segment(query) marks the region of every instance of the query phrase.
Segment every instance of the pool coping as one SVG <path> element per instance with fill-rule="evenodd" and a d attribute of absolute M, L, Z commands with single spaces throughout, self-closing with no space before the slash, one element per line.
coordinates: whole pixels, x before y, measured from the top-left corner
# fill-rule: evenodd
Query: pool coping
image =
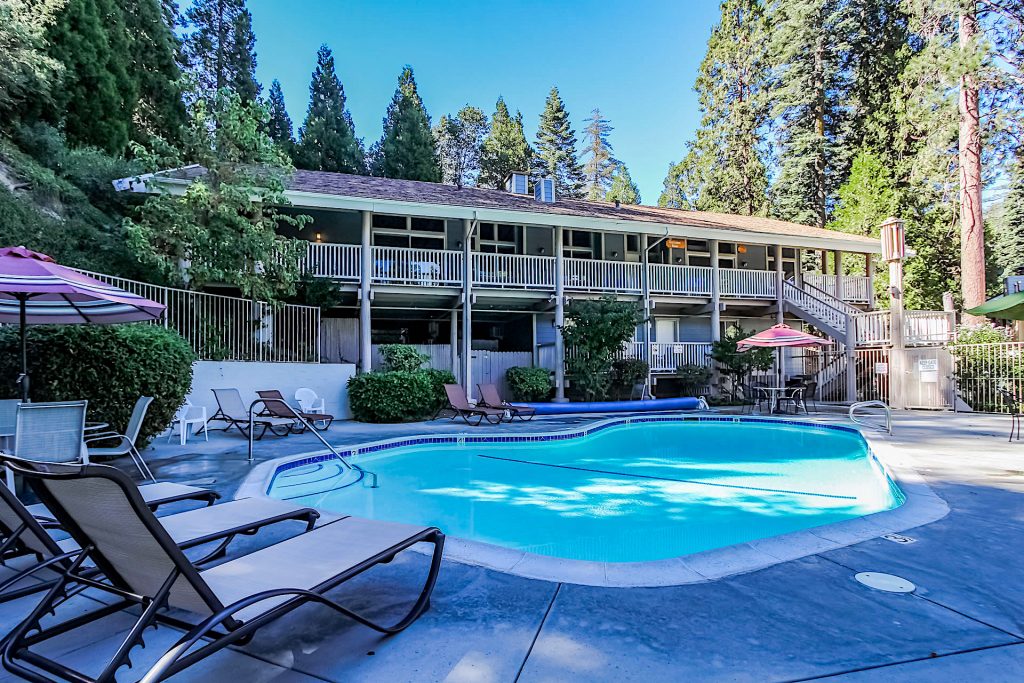
<path fill-rule="evenodd" d="M 857 426 L 823 421 L 683 413 L 652 417 L 618 416 L 563 430 L 497 436 L 466 432 L 437 435 L 406 436 L 339 447 L 358 465 L 361 456 L 406 445 L 495 441 L 534 441 L 577 438 L 620 424 L 672 421 L 757 422 L 807 426 L 860 433 L 877 462 L 906 497 L 900 507 L 851 519 L 668 559 L 630 563 L 573 560 L 546 556 L 448 536 L 445 548 L 446 559 L 534 579 L 602 587 L 654 587 L 707 582 L 760 569 L 907 530 L 939 520 L 948 514 L 949 508 L 914 467 L 908 453 L 901 450 L 892 435 Z M 281 464 L 315 462 L 331 455 L 329 450 L 322 450 L 270 460 L 257 465 L 243 481 L 234 497 L 264 497 Z"/>

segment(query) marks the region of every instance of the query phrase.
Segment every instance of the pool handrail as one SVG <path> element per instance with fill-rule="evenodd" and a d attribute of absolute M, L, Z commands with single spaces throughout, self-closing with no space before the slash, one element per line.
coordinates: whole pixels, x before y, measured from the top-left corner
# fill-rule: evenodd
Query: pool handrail
<path fill-rule="evenodd" d="M 882 429 L 888 434 L 892 435 L 892 413 L 891 409 L 885 402 L 877 400 L 856 402 L 851 405 L 849 409 L 849 419 L 856 424 L 877 429 Z M 884 428 L 880 427 L 879 425 L 857 419 L 855 415 L 855 411 L 864 408 L 879 408 L 883 409 L 885 417 L 885 424 Z"/>
<path fill-rule="evenodd" d="M 253 431 L 255 413 L 254 408 L 261 403 L 265 408 L 268 403 L 278 403 L 288 408 L 299 422 L 309 431 L 342 463 L 343 467 L 353 472 L 358 472 L 362 476 L 370 476 L 371 483 L 370 488 L 379 488 L 378 475 L 355 464 L 350 463 L 300 414 L 288 405 L 285 400 L 276 398 L 266 398 L 262 397 L 250 403 L 248 410 L 249 423 L 248 438 L 248 462 L 253 462 L 253 450 L 254 446 Z"/>

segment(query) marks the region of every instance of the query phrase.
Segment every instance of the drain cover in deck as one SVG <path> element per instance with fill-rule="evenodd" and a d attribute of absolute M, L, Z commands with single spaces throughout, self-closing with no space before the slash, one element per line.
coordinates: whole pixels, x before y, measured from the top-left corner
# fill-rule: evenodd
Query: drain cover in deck
<path fill-rule="evenodd" d="M 911 593 L 917 588 L 913 583 L 903 578 L 894 575 L 876 572 L 862 572 L 855 575 L 855 579 L 862 584 L 874 589 L 888 592 L 901 593 Z"/>

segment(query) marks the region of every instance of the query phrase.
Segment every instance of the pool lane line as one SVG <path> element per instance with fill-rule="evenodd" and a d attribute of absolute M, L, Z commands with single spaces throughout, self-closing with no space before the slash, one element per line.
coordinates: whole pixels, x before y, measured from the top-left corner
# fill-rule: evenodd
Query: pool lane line
<path fill-rule="evenodd" d="M 597 473 L 628 478 L 634 478 L 675 482 L 714 487 L 737 489 L 761 492 L 787 494 L 849 500 L 856 500 L 856 496 L 850 496 L 801 491 L 726 484 L 655 476 L 636 473 L 628 473 L 540 462 L 486 455 L 477 453 L 477 457 L 495 460 L 546 467 Z"/>

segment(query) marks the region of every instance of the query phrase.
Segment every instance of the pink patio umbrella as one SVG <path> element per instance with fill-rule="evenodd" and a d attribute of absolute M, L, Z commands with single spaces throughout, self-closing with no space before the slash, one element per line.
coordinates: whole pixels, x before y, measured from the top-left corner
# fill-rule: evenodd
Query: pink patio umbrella
<path fill-rule="evenodd" d="M 800 347 L 823 346 L 832 345 L 832 341 L 793 329 L 787 325 L 779 323 L 768 329 L 741 340 L 737 344 L 737 350 L 744 351 L 757 347 L 766 348 L 779 348 L 779 381 L 781 386 L 783 366 L 781 349 L 785 347 Z"/>
<path fill-rule="evenodd" d="M 164 310 L 165 306 L 58 264 L 49 256 L 20 247 L 0 248 L 0 323 L 19 323 L 20 329 L 22 372 L 18 378 L 23 400 L 28 401 L 28 378 L 25 330 L 28 324 L 105 324 L 144 321 L 158 319 Z"/>

